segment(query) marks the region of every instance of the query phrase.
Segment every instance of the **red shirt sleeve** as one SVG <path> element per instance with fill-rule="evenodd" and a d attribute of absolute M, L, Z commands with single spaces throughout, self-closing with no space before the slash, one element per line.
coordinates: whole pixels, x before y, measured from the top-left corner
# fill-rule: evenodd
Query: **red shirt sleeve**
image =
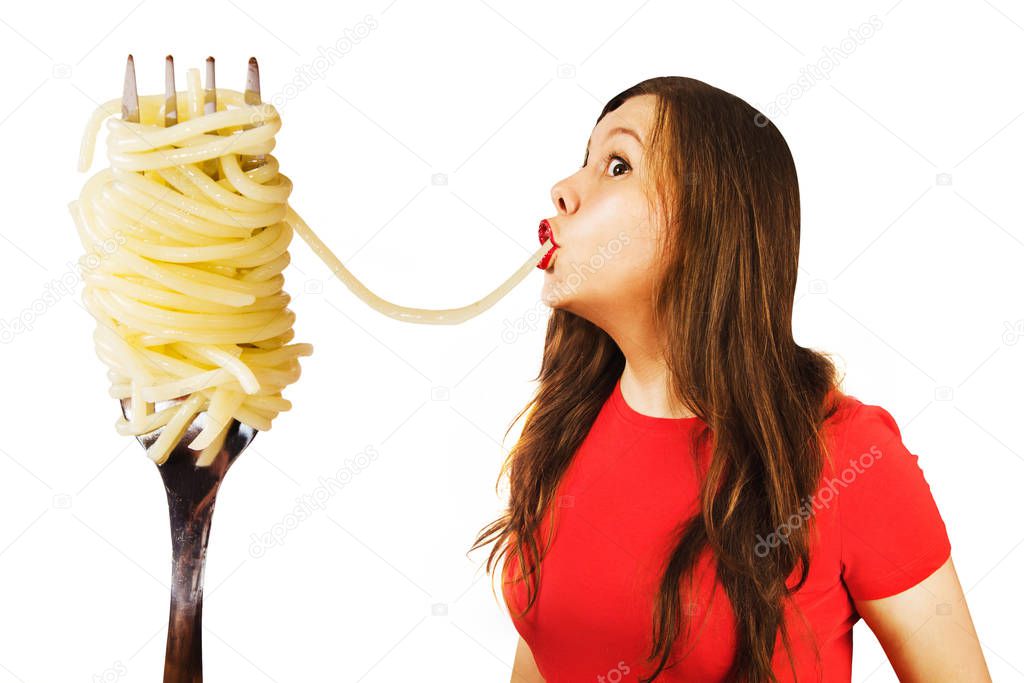
<path fill-rule="evenodd" d="M 907 590 L 929 576 L 949 558 L 951 548 L 945 525 L 919 463 L 918 455 L 911 453 L 903 443 L 899 428 L 891 415 L 879 406 L 861 403 L 854 411 L 847 427 L 843 457 L 836 458 L 834 477 L 838 480 L 842 576 L 850 595 L 858 600 L 883 598 Z"/>

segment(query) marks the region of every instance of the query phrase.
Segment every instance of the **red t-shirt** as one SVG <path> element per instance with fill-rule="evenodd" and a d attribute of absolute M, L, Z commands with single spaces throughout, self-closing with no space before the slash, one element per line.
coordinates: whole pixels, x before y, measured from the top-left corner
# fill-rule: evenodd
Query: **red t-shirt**
<path fill-rule="evenodd" d="M 537 600 L 523 619 L 512 617 L 547 683 L 635 681 L 654 670 L 644 659 L 650 651 L 654 600 L 675 525 L 697 513 L 699 484 L 696 466 L 706 467 L 709 447 L 695 455 L 689 436 L 704 424 L 699 418 L 659 418 L 635 412 L 625 401 L 617 382 L 559 485 L 556 495 L 555 537 L 542 563 Z M 819 675 L 806 629 L 790 605 L 785 610 L 799 682 L 851 680 L 852 627 L 860 617 L 852 599 L 876 599 L 904 591 L 932 574 L 950 555 L 950 544 L 944 524 L 916 456 L 903 445 L 897 424 L 886 410 L 843 394 L 840 410 L 826 422 L 825 437 L 834 454 L 832 467 L 826 462 L 821 487 L 789 523 L 811 525 L 810 575 L 794 597 L 812 629 L 820 650 L 822 671 Z M 697 588 L 683 609 L 695 619 L 705 619 L 696 648 L 676 666 L 663 670 L 656 681 L 721 681 L 736 649 L 734 613 L 707 550 L 699 564 Z M 781 635 L 777 639 L 772 668 L 781 681 L 793 680 Z M 521 581 L 502 586 L 507 605 L 517 611 L 525 605 L 526 587 Z M 515 559 L 505 559 L 503 579 L 518 576 Z M 762 535 L 766 542 L 783 537 L 787 530 L 779 529 Z M 691 643 L 675 642 L 674 659 Z M 548 518 L 545 514 L 540 540 L 547 540 Z M 794 587 L 800 574 L 795 570 L 787 584 Z"/>

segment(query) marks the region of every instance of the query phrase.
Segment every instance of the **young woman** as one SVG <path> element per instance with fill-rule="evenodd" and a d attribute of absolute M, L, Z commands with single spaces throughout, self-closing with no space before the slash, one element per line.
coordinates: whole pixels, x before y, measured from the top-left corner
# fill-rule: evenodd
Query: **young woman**
<path fill-rule="evenodd" d="M 503 593 L 520 636 L 512 681 L 557 683 L 640 681 L 850 681 L 853 625 L 862 616 L 877 636 L 902 681 L 990 680 L 951 556 L 947 531 L 915 455 L 903 445 L 897 424 L 886 410 L 841 392 L 833 363 L 825 354 L 795 344 L 791 329 L 799 245 L 798 178 L 788 146 L 774 125 L 742 99 L 691 78 L 648 79 L 616 96 L 603 109 L 589 140 L 583 166 L 552 189 L 557 215 L 540 224 L 541 240 L 550 239 L 554 249 L 541 264 L 551 311 L 536 397 L 516 416 L 528 419 L 500 475 L 511 478 L 508 510 L 480 532 L 473 549 L 494 542 L 486 571 L 504 557 Z"/>

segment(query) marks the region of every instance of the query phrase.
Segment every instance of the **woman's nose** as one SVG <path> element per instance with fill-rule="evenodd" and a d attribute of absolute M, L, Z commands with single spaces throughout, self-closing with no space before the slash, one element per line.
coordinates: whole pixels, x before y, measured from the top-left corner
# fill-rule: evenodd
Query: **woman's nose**
<path fill-rule="evenodd" d="M 575 194 L 566 183 L 563 181 L 556 184 L 551 191 L 551 197 L 558 213 L 562 215 L 574 213 L 577 208 L 578 201 Z"/>

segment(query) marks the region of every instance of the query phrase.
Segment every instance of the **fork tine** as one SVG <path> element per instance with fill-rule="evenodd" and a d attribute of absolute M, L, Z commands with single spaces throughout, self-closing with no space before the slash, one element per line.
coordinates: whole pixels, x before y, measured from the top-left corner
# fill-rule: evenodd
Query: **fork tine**
<path fill-rule="evenodd" d="M 216 79 L 215 72 L 215 60 L 213 56 L 208 56 L 206 63 L 206 84 L 204 94 L 204 107 L 203 111 L 204 115 L 216 114 L 217 108 Z M 210 159 L 203 163 L 202 167 L 211 179 L 217 180 L 220 176 L 219 171 L 219 162 L 215 159 Z M 214 134 L 220 134 L 219 131 L 210 131 Z"/>
<path fill-rule="evenodd" d="M 248 62 L 246 85 L 244 96 L 244 100 L 246 104 L 254 105 L 261 103 L 260 85 L 259 70 L 258 63 L 255 57 L 251 57 Z"/>
<path fill-rule="evenodd" d="M 125 73 L 124 85 L 122 99 L 122 120 L 138 123 L 140 121 L 139 112 L 139 105 L 133 56 L 129 54 L 127 59 Z"/>
<path fill-rule="evenodd" d="M 215 62 L 214 57 L 209 56 L 206 61 L 206 86 L 204 96 L 204 114 L 211 114 L 216 113 L 217 106 L 215 72 Z"/>
<path fill-rule="evenodd" d="M 174 65 L 172 55 L 167 55 L 165 65 L 165 107 L 164 126 L 168 127 L 178 122 L 177 99 L 174 76 Z"/>
<path fill-rule="evenodd" d="M 250 57 L 248 64 L 246 82 L 246 88 L 244 94 L 244 100 L 247 105 L 258 105 L 262 103 L 260 89 L 259 65 L 255 57 Z M 265 155 L 243 155 L 240 159 L 241 166 L 243 170 L 249 170 L 259 167 L 265 163 Z"/>

